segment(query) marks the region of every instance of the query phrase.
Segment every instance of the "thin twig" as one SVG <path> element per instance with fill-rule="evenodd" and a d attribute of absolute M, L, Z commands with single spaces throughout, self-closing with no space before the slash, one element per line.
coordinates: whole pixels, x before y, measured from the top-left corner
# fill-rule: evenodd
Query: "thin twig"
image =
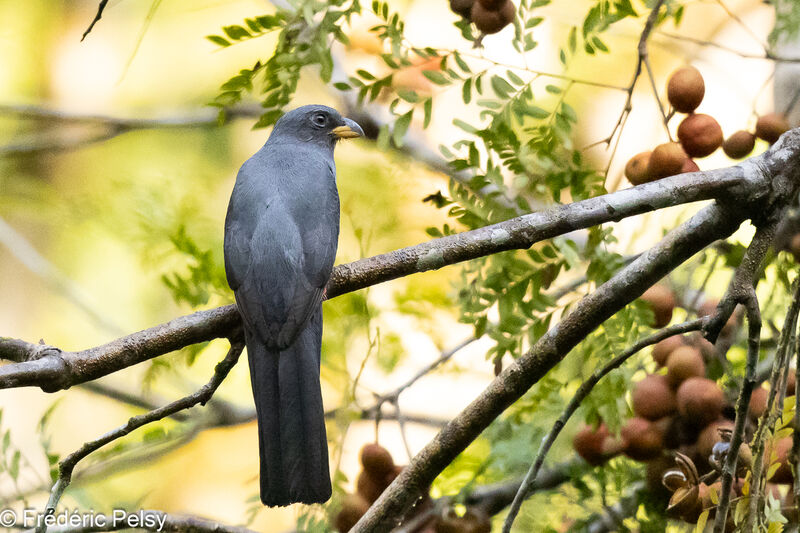
<path fill-rule="evenodd" d="M 610 134 L 604 139 L 594 144 L 605 144 L 609 147 L 616 134 L 621 136 L 624 125 L 633 108 L 632 105 L 633 93 L 642 71 L 643 64 L 649 65 L 647 43 L 648 39 L 654 28 L 658 18 L 658 14 L 665 0 L 658 0 L 652 8 L 641 33 L 637 47 L 637 60 L 632 79 L 626 90 L 626 100 L 620 115 Z M 608 164 L 609 168 L 616 151 L 616 144 Z M 662 108 L 662 115 L 666 118 Z"/>
<path fill-rule="evenodd" d="M 93 19 L 88 27 L 82 35 L 81 40 L 82 42 L 92 30 L 95 25 L 102 17 L 109 0 L 100 0 L 97 11 Z"/>
<path fill-rule="evenodd" d="M 785 379 L 789 371 L 789 358 L 792 354 L 793 341 L 800 311 L 800 278 L 794 281 L 793 294 L 793 300 L 786 314 L 784 325 L 774 359 L 770 380 L 772 386 L 769 392 L 766 409 L 761 419 L 751 444 L 753 461 L 750 496 L 750 510 L 747 523 L 746 530 L 753 530 L 766 480 L 762 479 L 764 458 L 763 452 L 768 430 L 772 429 L 781 415 L 783 404 L 782 398 L 785 391 Z"/>
<path fill-rule="evenodd" d="M 739 448 L 743 440 L 750 398 L 756 383 L 756 373 L 760 346 L 761 322 L 761 315 L 755 289 L 762 263 L 773 240 L 779 217 L 774 212 L 772 217 L 757 227 L 756 233 L 744 255 L 741 263 L 735 272 L 725 295 L 718 305 L 716 314 L 709 318 L 705 330 L 709 341 L 715 340 L 723 324 L 727 321 L 736 305 L 741 303 L 745 306 L 748 325 L 748 348 L 744 380 L 736 405 L 736 418 L 722 474 L 721 492 L 714 523 L 714 533 L 723 533 L 730 504 L 730 492 L 738 458 Z"/>

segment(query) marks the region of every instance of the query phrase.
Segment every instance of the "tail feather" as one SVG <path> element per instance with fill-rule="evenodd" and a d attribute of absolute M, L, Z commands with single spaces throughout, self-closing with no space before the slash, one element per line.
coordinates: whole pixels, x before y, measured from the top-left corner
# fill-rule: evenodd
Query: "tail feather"
<path fill-rule="evenodd" d="M 269 506 L 284 506 L 293 503 L 323 503 L 331 497 L 331 486 L 328 461 L 328 452 L 319 374 L 322 326 L 321 309 L 317 309 L 292 346 L 280 352 L 269 350 L 249 334 L 247 342 L 252 384 L 256 406 L 259 432 L 260 472 L 260 490 L 262 503 Z"/>

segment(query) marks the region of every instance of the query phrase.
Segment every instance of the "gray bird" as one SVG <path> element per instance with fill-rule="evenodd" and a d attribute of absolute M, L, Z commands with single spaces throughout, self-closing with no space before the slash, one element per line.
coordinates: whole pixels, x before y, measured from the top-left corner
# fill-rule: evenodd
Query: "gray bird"
<path fill-rule="evenodd" d="M 279 119 L 265 145 L 241 166 L 231 197 L 225 223 L 224 252 L 227 280 L 233 291 L 243 322 L 258 422 L 260 462 L 260 499 L 266 506 L 283 506 L 298 502 L 309 504 L 326 502 L 331 495 L 327 442 L 319 374 L 320 368 L 322 325 L 321 304 L 336 254 L 340 215 L 333 151 L 338 139 L 362 136 L 364 131 L 354 121 L 344 118 L 334 109 L 320 105 L 309 105 L 292 110 Z"/>

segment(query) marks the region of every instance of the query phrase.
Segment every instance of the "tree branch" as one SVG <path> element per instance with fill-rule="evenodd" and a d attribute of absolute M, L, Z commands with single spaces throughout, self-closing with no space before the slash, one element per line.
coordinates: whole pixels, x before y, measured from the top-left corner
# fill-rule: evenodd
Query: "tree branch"
<path fill-rule="evenodd" d="M 420 244 L 335 267 L 325 292 L 330 298 L 379 283 L 508 250 L 528 248 L 537 242 L 573 231 L 670 206 L 715 198 L 745 198 L 751 202 L 764 196 L 769 188 L 765 182 L 767 178 L 759 169 L 771 155 L 771 151 L 737 166 L 724 169 L 679 175 L 628 189 L 526 215 L 478 229 L 436 239 Z M 68 352 L 53 348 L 47 355 L 34 359 L 41 349 L 31 349 L 26 360 L 20 361 L 19 340 L 0 338 L 0 358 L 16 360 L 16 364 L 0 366 L 0 389 L 36 385 L 48 393 L 103 376 L 188 345 L 226 336 L 241 323 L 234 304 L 181 317 L 169 322 L 116 340 L 104 345 L 77 352 Z"/>
<path fill-rule="evenodd" d="M 107 5 L 109 0 L 100 0 L 97 11 L 93 19 L 89 25 L 82 35 L 81 42 L 85 39 L 92 30 L 95 25 L 102 17 L 104 11 Z"/>

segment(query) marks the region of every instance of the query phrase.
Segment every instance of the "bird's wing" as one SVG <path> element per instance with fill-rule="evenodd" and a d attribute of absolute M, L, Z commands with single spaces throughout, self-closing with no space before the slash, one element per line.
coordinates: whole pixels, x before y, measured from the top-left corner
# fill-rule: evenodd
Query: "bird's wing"
<path fill-rule="evenodd" d="M 281 172 L 299 171 L 316 174 L 323 170 L 327 175 L 311 181 L 316 190 L 304 191 L 294 187 L 277 187 L 267 179 L 254 180 L 246 175 L 237 180 L 226 220 L 225 257 L 228 280 L 235 293 L 238 306 L 248 328 L 268 346 L 280 349 L 292 344 L 321 300 L 324 287 L 330 275 L 335 256 L 338 233 L 338 198 L 330 167 L 310 164 L 306 162 L 294 170 L 281 165 Z M 273 169 L 261 167 L 257 171 L 262 179 Z M 327 180 L 333 183 L 332 190 L 324 185 Z M 244 166 L 240 173 L 254 172 Z"/>

